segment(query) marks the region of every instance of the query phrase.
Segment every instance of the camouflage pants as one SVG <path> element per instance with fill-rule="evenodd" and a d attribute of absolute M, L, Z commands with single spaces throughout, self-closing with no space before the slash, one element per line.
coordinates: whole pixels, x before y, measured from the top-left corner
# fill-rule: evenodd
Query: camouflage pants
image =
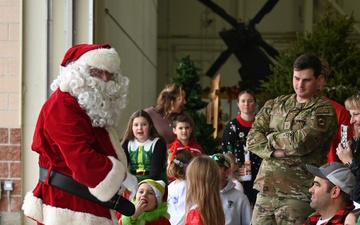
<path fill-rule="evenodd" d="M 270 197 L 264 194 L 258 193 L 252 216 L 252 225 L 301 225 L 314 210 L 310 206 L 308 202 L 303 201 L 294 199 L 274 197 Z"/>

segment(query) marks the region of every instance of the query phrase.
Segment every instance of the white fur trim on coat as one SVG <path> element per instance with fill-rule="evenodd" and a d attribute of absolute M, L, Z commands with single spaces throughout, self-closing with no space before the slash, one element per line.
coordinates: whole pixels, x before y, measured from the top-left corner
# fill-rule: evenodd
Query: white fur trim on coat
<path fill-rule="evenodd" d="M 117 134 L 116 130 L 112 127 L 108 127 L 105 129 L 107 129 L 110 139 L 114 148 L 115 149 L 119 160 L 124 163 L 125 166 L 128 167 L 127 162 L 127 158 L 123 148 L 122 147 Z"/>
<path fill-rule="evenodd" d="M 24 214 L 28 217 L 37 221 L 43 224 L 50 225 L 101 225 L 118 225 L 118 221 L 114 212 L 114 210 L 109 209 L 112 216 L 111 220 L 103 217 L 99 217 L 92 214 L 81 212 L 74 211 L 67 209 L 55 207 L 43 204 L 42 200 L 34 196 L 32 192 L 28 192 L 25 197 L 23 207 L 22 205 L 22 210 L 24 210 Z"/>
<path fill-rule="evenodd" d="M 96 197 L 101 201 L 107 201 L 111 199 L 120 189 L 123 181 L 126 175 L 127 168 L 125 166 L 121 161 L 111 156 L 107 156 L 111 161 L 113 163 L 113 167 L 112 168 L 107 175 L 104 180 L 101 181 L 97 186 L 93 188 L 89 188 L 90 193 Z"/>

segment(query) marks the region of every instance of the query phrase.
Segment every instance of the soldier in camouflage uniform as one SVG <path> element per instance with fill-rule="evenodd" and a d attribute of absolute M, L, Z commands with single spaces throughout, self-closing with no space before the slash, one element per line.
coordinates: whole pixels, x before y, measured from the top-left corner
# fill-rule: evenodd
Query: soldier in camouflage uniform
<path fill-rule="evenodd" d="M 310 198 L 308 190 L 313 182 L 313 177 L 307 170 L 305 165 L 309 164 L 319 166 L 325 163 L 328 150 L 337 128 L 336 112 L 331 104 L 321 94 L 319 87 L 319 78 L 321 74 L 321 62 L 318 57 L 310 54 L 304 54 L 297 58 L 293 67 L 293 87 L 296 93 L 291 95 L 281 96 L 267 102 L 257 115 L 254 123 L 248 134 L 247 145 L 250 151 L 263 158 L 254 186 L 259 192 L 252 216 L 252 225 L 259 225 L 276 224 L 287 225 L 302 224 L 313 211 L 309 204 Z"/>

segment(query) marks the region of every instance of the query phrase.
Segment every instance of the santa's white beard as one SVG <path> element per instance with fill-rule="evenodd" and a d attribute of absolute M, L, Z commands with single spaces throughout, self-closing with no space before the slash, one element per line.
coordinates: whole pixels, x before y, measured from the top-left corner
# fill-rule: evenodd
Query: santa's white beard
<path fill-rule="evenodd" d="M 123 75 L 118 74 L 115 79 L 106 82 L 98 78 L 92 77 L 88 74 L 87 70 L 81 67 L 69 69 L 65 68 L 58 77 L 51 85 L 51 89 L 54 91 L 58 88 L 64 92 L 68 92 L 77 99 L 79 104 L 86 112 L 89 116 L 94 127 L 103 127 L 117 125 L 120 118 L 120 112 L 126 105 L 128 83 L 129 83 L 128 78 L 121 76 Z"/>

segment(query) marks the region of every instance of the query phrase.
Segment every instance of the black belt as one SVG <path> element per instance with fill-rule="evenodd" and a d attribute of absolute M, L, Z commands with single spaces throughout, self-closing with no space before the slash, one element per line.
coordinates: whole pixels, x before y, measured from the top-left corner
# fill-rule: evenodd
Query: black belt
<path fill-rule="evenodd" d="M 149 171 L 143 170 L 130 170 L 130 173 L 137 176 L 143 176 L 148 175 L 151 173 Z"/>
<path fill-rule="evenodd" d="M 133 215 L 135 211 L 135 207 L 134 204 L 122 196 L 117 194 L 112 197 L 109 201 L 105 202 L 100 201 L 94 196 L 90 193 L 88 187 L 76 181 L 72 177 L 63 174 L 53 170 L 50 173 L 48 180 L 50 185 L 56 187 L 72 194 L 76 195 L 85 199 L 103 206 L 109 208 L 113 209 L 119 212 L 124 215 L 129 216 Z M 48 172 L 48 168 L 40 167 L 39 181 L 44 183 Z"/>

